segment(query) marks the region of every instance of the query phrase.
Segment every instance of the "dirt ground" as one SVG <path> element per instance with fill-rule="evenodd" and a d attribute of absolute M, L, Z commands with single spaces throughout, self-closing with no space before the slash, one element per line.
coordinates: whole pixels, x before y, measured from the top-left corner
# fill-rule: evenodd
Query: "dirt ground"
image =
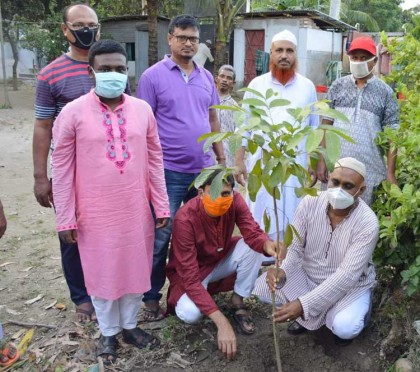
<path fill-rule="evenodd" d="M 30 82 L 21 86 L 18 92 L 9 91 L 13 109 L 0 109 L 0 197 L 4 205 L 8 221 L 8 229 L 0 244 L 0 320 L 3 324 L 6 337 L 13 338 L 18 344 L 28 327 L 9 323 L 14 321 L 35 325 L 35 334 L 23 358 L 24 364 L 19 368 L 26 371 L 100 371 L 94 356 L 95 344 L 99 334 L 96 324 L 80 325 L 76 323 L 74 307 L 70 300 L 61 267 L 58 241 L 54 229 L 54 216 L 52 210 L 39 207 L 33 195 L 31 145 L 32 137 L 34 88 Z M 184 326 L 173 317 L 154 323 L 140 324 L 162 339 L 163 347 L 158 351 L 139 351 L 121 342 L 121 350 L 117 365 L 109 370 L 122 371 L 171 371 L 175 370 L 196 371 L 247 371 L 251 372 L 276 371 L 275 355 L 269 306 L 251 300 L 250 304 L 257 327 L 256 333 L 252 336 L 238 335 L 238 355 L 235 361 L 227 363 L 215 347 L 216 329 L 208 319 L 196 326 Z M 380 371 L 385 370 L 379 359 L 378 346 L 380 341 L 377 329 L 372 325 L 348 347 L 342 348 L 335 346 L 331 332 L 325 329 L 298 336 L 287 335 L 285 324 L 277 327 L 284 372 L 301 372 L 335 371 L 345 372 L 356 371 Z M 229 296 L 219 296 L 217 300 L 223 311 Z M 3 88 L 0 84 L 0 105 L 4 102 Z"/>

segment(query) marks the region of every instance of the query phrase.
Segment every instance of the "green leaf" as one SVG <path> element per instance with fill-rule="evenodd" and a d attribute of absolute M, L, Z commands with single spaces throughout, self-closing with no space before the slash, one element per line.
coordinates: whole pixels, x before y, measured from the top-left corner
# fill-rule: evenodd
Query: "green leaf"
<path fill-rule="evenodd" d="M 256 175 L 252 173 L 250 173 L 248 179 L 248 190 L 251 201 L 255 202 L 257 193 L 261 186 L 261 177 L 259 177 Z"/>
<path fill-rule="evenodd" d="M 272 108 L 284 106 L 286 106 L 290 105 L 291 102 L 287 100 L 283 99 L 274 99 L 269 103 L 269 107 Z"/>
<path fill-rule="evenodd" d="M 214 171 L 211 170 L 211 171 L 204 169 L 203 169 L 201 173 L 196 177 L 193 183 L 194 187 L 198 189 L 198 188 L 204 184 Z M 193 185 L 190 185 L 190 189 L 192 186 Z"/>
<path fill-rule="evenodd" d="M 242 99 L 241 104 L 244 105 L 257 106 L 257 107 L 261 106 L 265 107 L 265 102 L 256 98 L 247 98 L 243 100 Z"/>
<path fill-rule="evenodd" d="M 264 210 L 263 217 L 264 229 L 266 233 L 269 233 L 271 225 L 271 218 L 269 214 L 268 214 L 266 210 Z"/>
<path fill-rule="evenodd" d="M 339 136 L 335 133 L 330 131 L 325 132 L 326 146 L 326 153 L 327 157 L 331 163 L 333 163 L 339 158 L 341 150 L 341 145 Z"/>
<path fill-rule="evenodd" d="M 233 114 L 233 119 L 237 126 L 239 128 L 245 125 L 247 123 L 245 123 L 247 115 L 247 111 L 245 110 L 243 111 L 235 111 Z"/>
<path fill-rule="evenodd" d="M 296 236 L 300 243 L 303 244 L 302 238 L 301 237 L 298 231 L 294 226 L 295 225 L 290 224 L 292 225 L 290 225 L 293 231 L 294 236 Z"/>
<path fill-rule="evenodd" d="M 273 89 L 270 88 L 266 91 L 265 98 L 267 100 L 273 96 L 274 94 L 274 93 Z"/>
<path fill-rule="evenodd" d="M 291 224 L 287 224 L 284 236 L 284 243 L 287 249 L 287 247 L 289 247 L 293 240 L 293 231 L 290 225 Z"/>
<path fill-rule="evenodd" d="M 322 100 L 317 102 L 312 106 L 316 109 L 319 110 L 328 111 L 330 108 L 326 100 Z"/>
<path fill-rule="evenodd" d="M 264 137 L 258 134 L 254 134 L 252 137 L 253 141 L 260 147 L 264 147 L 263 146 L 265 142 L 265 141 Z"/>
<path fill-rule="evenodd" d="M 286 182 L 288 177 L 287 176 L 288 168 L 290 161 L 290 159 L 284 158 L 279 162 L 273 170 L 273 171 L 270 177 L 268 185 L 271 187 L 275 187 Z"/>
<path fill-rule="evenodd" d="M 248 140 L 248 148 L 249 152 L 253 155 L 257 151 L 258 147 L 258 145 L 253 141 L 249 139 Z"/>
<path fill-rule="evenodd" d="M 350 120 L 347 118 L 348 117 L 339 111 L 333 109 L 329 109 L 327 110 L 316 110 L 314 113 L 314 114 L 334 119 L 341 121 L 345 123 L 350 123 Z"/>
<path fill-rule="evenodd" d="M 242 147 L 242 136 L 236 133 L 234 134 L 228 138 L 228 146 L 230 154 L 231 154 L 235 155 L 238 150 Z"/>
<path fill-rule="evenodd" d="M 342 130 L 335 127 L 331 125 L 321 125 L 317 128 L 320 129 L 324 129 L 327 131 L 331 131 L 335 133 L 346 140 L 351 143 L 356 143 L 354 139 L 348 135 Z"/>
<path fill-rule="evenodd" d="M 295 193 L 298 197 L 302 197 L 306 195 L 308 195 L 316 197 L 318 196 L 318 190 L 315 188 L 301 187 L 295 189 Z"/>
<path fill-rule="evenodd" d="M 242 88 L 238 91 L 241 92 L 247 92 L 259 97 L 263 99 L 264 99 L 264 95 L 260 92 L 251 88 Z"/>
<path fill-rule="evenodd" d="M 233 111 L 240 111 L 238 112 L 244 111 L 244 109 L 238 105 L 234 106 L 215 105 L 209 107 L 212 109 L 228 110 Z"/>
<path fill-rule="evenodd" d="M 297 120 L 297 119 L 299 116 L 302 110 L 302 108 L 290 108 L 288 109 L 287 110 L 287 111 L 293 118 Z"/>
<path fill-rule="evenodd" d="M 319 146 L 324 136 L 324 131 L 319 129 L 314 129 L 316 130 L 313 130 L 308 134 L 306 143 L 305 147 L 307 152 L 311 153 L 316 150 Z"/>
<path fill-rule="evenodd" d="M 225 176 L 225 172 L 223 171 L 222 171 L 214 178 L 211 184 L 210 191 L 210 196 L 212 200 L 214 200 L 219 197 L 222 191 L 224 185 L 224 181 L 223 180 Z"/>

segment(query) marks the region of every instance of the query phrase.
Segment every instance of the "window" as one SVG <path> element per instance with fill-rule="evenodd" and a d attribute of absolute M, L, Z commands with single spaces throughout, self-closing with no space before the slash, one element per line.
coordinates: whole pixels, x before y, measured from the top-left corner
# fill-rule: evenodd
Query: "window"
<path fill-rule="evenodd" d="M 135 61 L 135 43 L 127 43 L 125 44 L 126 48 L 127 56 L 127 61 Z"/>

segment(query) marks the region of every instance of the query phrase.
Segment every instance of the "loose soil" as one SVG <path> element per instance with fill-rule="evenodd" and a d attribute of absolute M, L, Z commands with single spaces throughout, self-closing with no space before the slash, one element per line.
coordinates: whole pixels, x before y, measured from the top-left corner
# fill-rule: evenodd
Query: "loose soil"
<path fill-rule="evenodd" d="M 4 205 L 8 222 L 8 230 L 0 242 L 0 319 L 3 324 L 5 336 L 19 342 L 28 327 L 7 322 L 16 321 L 35 325 L 35 334 L 23 358 L 25 362 L 19 369 L 27 371 L 99 371 L 94 352 L 99 333 L 97 325 L 92 323 L 83 326 L 75 322 L 75 313 L 62 272 L 58 240 L 54 228 L 54 215 L 52 210 L 40 207 L 33 196 L 32 157 L 31 153 L 34 88 L 30 82 L 21 85 L 18 92 L 9 91 L 13 109 L 0 109 L 0 197 Z M 269 305 L 260 304 L 254 299 L 249 302 L 258 329 L 253 336 L 238 335 L 238 354 L 235 361 L 226 362 L 216 346 L 216 329 L 209 319 L 196 326 L 185 326 L 172 316 L 160 322 L 139 324 L 161 338 L 163 346 L 159 351 L 137 350 L 121 341 L 120 356 L 116 365 L 108 370 L 123 371 L 171 371 L 175 370 L 196 371 L 248 371 L 253 372 L 276 371 L 275 355 Z M 372 325 L 349 346 L 342 348 L 336 346 L 330 331 L 325 328 L 299 336 L 287 335 L 285 324 L 277 327 L 284 372 L 353 371 L 383 371 L 377 350 L 380 340 L 377 329 Z M 229 294 L 217 296 L 217 302 L 227 315 Z M 3 87 L 1 86 L 0 105 L 4 102 Z M 39 296 L 43 298 L 30 304 L 26 302 Z M 44 328 L 42 323 L 56 328 Z"/>

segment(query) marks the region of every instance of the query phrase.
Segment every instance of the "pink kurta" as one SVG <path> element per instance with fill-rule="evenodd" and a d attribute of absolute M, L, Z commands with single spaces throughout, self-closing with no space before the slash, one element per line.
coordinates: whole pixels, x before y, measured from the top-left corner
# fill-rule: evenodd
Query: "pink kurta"
<path fill-rule="evenodd" d="M 66 105 L 54 123 L 53 134 L 55 149 L 53 153 L 53 189 L 58 231 L 77 229 L 79 250 L 88 294 L 113 301 L 128 293 L 144 293 L 150 289 L 151 266 L 153 257 L 154 223 L 150 207 L 151 202 L 158 218 L 170 216 L 168 199 L 165 185 L 161 147 L 158 136 L 156 122 L 149 105 L 143 101 L 124 94 L 122 103 L 113 111 L 103 104 L 93 91 Z"/>

